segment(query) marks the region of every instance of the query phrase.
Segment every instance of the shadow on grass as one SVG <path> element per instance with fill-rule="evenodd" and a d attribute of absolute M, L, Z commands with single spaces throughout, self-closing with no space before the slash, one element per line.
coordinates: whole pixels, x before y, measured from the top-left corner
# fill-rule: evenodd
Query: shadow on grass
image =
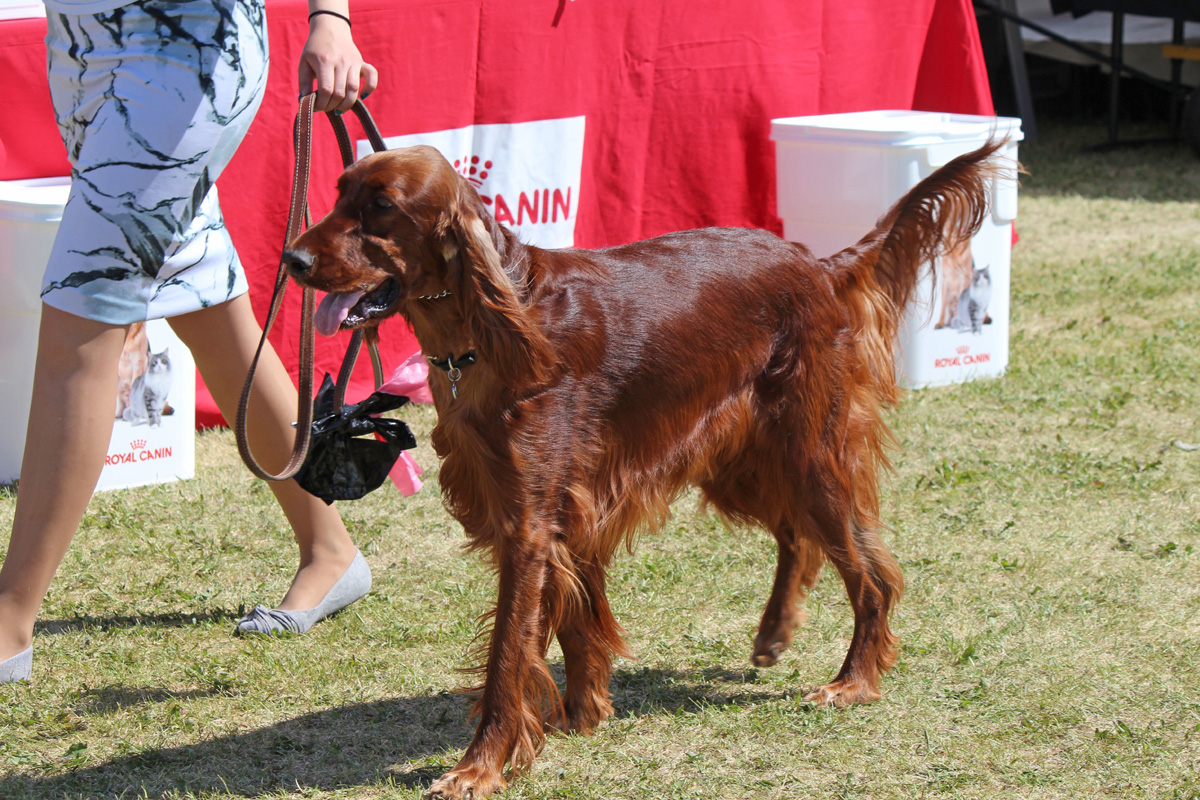
<path fill-rule="evenodd" d="M 789 691 L 758 685 L 759 671 L 755 669 L 735 670 L 714 668 L 685 672 L 642 668 L 615 672 L 610 686 L 615 717 L 622 718 L 663 714 L 694 713 L 716 706 L 741 706 L 784 699 L 801 694 L 799 685 Z"/>
<path fill-rule="evenodd" d="M 136 706 L 170 702 L 184 702 L 211 697 L 221 694 L 225 691 L 219 688 L 182 692 L 175 691 L 162 687 L 144 687 L 110 686 L 94 689 L 89 689 L 81 693 L 78 701 L 73 707 L 77 714 L 98 716 L 116 713 Z"/>
<path fill-rule="evenodd" d="M 213 609 L 205 612 L 189 613 L 175 613 L 122 616 L 101 616 L 95 617 L 88 615 L 78 616 L 68 619 L 42 620 L 35 623 L 35 635 L 55 635 L 88 630 L 103 631 L 135 629 L 143 627 L 160 627 L 173 628 L 188 627 L 212 623 L 234 622 L 244 616 L 245 610 L 234 611 L 221 609 Z"/>
<path fill-rule="evenodd" d="M 469 696 L 442 692 L 432 696 L 398 698 L 316 712 L 253 731 L 223 736 L 192 744 L 148 750 L 102 764 L 74 769 L 66 774 L 44 777 L 11 775 L 0 777 L 0 797 L 163 797 L 168 795 L 226 793 L 249 798 L 307 789 L 332 790 L 382 784 L 424 788 L 451 767 L 473 734 Z M 694 712 L 718 705 L 744 705 L 774 701 L 790 695 L 773 687 L 756 687 L 757 671 L 718 670 L 674 671 L 642 668 L 615 672 L 611 689 L 618 718 Z M 118 696 L 134 699 L 155 695 L 155 690 L 112 687 L 98 690 L 102 706 Z M 423 760 L 426 765 L 402 773 L 395 766 Z"/>

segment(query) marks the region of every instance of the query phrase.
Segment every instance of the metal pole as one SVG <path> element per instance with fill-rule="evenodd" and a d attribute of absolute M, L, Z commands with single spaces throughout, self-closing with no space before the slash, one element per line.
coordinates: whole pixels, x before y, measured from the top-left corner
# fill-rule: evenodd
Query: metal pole
<path fill-rule="evenodd" d="M 1109 142 L 1115 144 L 1118 139 L 1119 108 L 1121 71 L 1115 65 L 1123 63 L 1123 44 L 1124 12 L 1114 10 L 1112 18 L 1112 36 L 1110 52 L 1114 64 L 1110 77 Z"/>

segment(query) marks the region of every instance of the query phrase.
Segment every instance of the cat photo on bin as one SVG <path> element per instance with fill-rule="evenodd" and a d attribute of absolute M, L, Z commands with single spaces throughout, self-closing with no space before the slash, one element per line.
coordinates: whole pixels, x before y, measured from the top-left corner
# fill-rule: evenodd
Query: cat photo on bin
<path fill-rule="evenodd" d="M 172 382 L 172 370 L 168 347 L 157 353 L 152 352 L 143 321 L 131 325 L 126 337 L 118 367 L 118 384 L 115 419 L 124 421 L 133 426 L 145 425 L 156 427 L 161 425 L 163 416 L 169 416 L 174 412 L 167 401 Z"/>
<path fill-rule="evenodd" d="M 944 256 L 938 278 L 941 282 L 941 311 L 935 329 L 949 328 L 960 333 L 982 334 L 983 325 L 992 323 L 987 311 L 993 289 L 989 263 L 978 269 L 968 240 Z"/>

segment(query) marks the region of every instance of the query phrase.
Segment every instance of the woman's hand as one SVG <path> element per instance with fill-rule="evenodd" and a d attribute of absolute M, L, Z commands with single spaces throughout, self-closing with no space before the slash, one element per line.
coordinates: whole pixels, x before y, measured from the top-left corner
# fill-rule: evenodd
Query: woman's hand
<path fill-rule="evenodd" d="M 334 14 L 317 14 L 310 17 L 310 34 L 301 55 L 298 71 L 300 96 L 312 93 L 315 80 L 317 96 L 314 111 L 348 111 L 360 97 L 365 97 L 377 87 L 378 73 L 374 67 L 364 61 L 352 38 L 350 27 L 342 10 Z"/>

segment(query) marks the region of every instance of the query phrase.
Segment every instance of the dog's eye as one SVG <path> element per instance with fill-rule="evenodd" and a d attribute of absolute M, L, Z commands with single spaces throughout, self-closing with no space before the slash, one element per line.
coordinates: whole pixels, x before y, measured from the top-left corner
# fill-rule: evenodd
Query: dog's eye
<path fill-rule="evenodd" d="M 393 206 L 392 202 L 384 195 L 379 195 L 374 198 L 371 203 L 371 206 L 376 209 L 383 210 L 391 209 Z"/>

